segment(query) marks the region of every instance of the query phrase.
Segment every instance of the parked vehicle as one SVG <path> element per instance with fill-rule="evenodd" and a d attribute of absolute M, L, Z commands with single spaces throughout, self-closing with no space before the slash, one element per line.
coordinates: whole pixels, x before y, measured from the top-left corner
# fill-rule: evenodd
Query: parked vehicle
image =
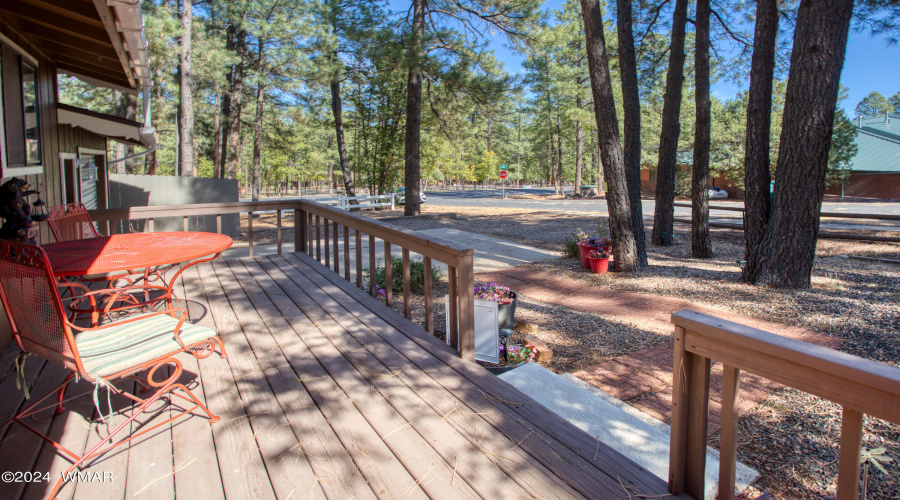
<path fill-rule="evenodd" d="M 713 187 L 708 190 L 709 199 L 724 199 L 728 198 L 728 193 L 724 190 L 717 187 Z"/>
<path fill-rule="evenodd" d="M 398 204 L 405 205 L 405 188 L 400 188 L 398 199 Z M 419 196 L 420 204 L 424 204 L 427 200 L 425 193 L 420 191 Z"/>

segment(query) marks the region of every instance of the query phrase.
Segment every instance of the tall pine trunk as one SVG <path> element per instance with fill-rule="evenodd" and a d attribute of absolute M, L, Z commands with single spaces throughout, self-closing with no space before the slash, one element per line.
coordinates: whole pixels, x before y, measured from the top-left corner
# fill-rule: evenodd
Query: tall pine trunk
<path fill-rule="evenodd" d="M 343 175 L 343 182 L 346 195 L 351 197 L 356 196 L 355 191 L 355 187 L 350 168 L 347 149 L 344 136 L 344 131 L 340 82 L 335 76 L 330 83 L 332 110 L 335 123 L 336 138 L 341 170 Z"/>
<path fill-rule="evenodd" d="M 231 179 L 236 178 L 240 159 L 241 129 L 241 120 L 243 89 L 243 78 L 246 47 L 246 33 L 242 27 L 233 27 L 236 31 L 234 38 L 234 48 L 237 53 L 239 60 L 233 67 L 231 73 L 231 89 L 228 97 L 227 134 L 224 141 L 225 155 L 225 177 Z"/>
<path fill-rule="evenodd" d="M 683 72 L 685 61 L 685 35 L 688 0 L 676 0 L 671 38 L 669 63 L 666 82 L 658 159 L 654 222 L 651 238 L 653 244 L 663 246 L 673 246 L 674 197 L 677 151 L 680 132 L 680 111 L 682 99 Z"/>
<path fill-rule="evenodd" d="M 623 97 L 624 123 L 624 165 L 631 209 L 632 227 L 638 261 L 644 266 L 648 264 L 641 192 L 640 172 L 641 166 L 641 125 L 640 100 L 637 73 L 637 65 L 634 44 L 632 4 L 630 0 L 617 0 L 617 26 L 620 75 Z"/>
<path fill-rule="evenodd" d="M 193 89 L 192 62 L 192 0 L 183 0 L 182 14 L 181 18 L 183 31 L 181 43 L 180 66 L 179 70 L 180 78 L 180 138 L 179 159 L 181 175 L 187 177 L 195 177 L 194 160 L 194 142 L 193 138 L 194 118 L 194 113 L 192 97 Z"/>
<path fill-rule="evenodd" d="M 259 74 L 256 96 L 256 109 L 254 127 L 254 142 L 253 155 L 252 178 L 252 201 L 259 201 L 261 184 L 261 159 L 263 120 L 264 118 L 264 96 L 265 92 L 264 77 L 264 43 L 262 37 L 258 41 L 258 55 L 257 66 Z"/>
<path fill-rule="evenodd" d="M 799 7 L 785 101 L 779 154 L 776 167 L 777 177 L 773 210 L 757 255 L 759 269 L 755 283 L 782 288 L 808 288 L 811 282 L 824 188 L 841 72 L 843 67 L 854 0 L 803 0 Z"/>
<path fill-rule="evenodd" d="M 556 116 L 557 144 L 557 174 L 556 172 L 557 182 L 560 187 L 560 194 L 564 196 L 563 179 L 563 156 L 561 140 L 561 119 L 560 104 L 558 99 L 557 103 Z"/>
<path fill-rule="evenodd" d="M 769 192 L 771 179 L 770 168 L 770 143 L 772 96 L 777 38 L 779 23 L 779 0 L 758 0 L 757 7 L 747 111 L 747 126 L 745 140 L 744 212 L 743 217 L 745 252 L 744 281 L 754 283 L 759 270 L 757 253 L 765 232 L 771 211 Z"/>
<path fill-rule="evenodd" d="M 581 119 L 576 119 L 576 133 L 575 137 L 576 147 L 575 178 L 575 193 L 581 196 L 581 192 L 583 161 L 583 132 Z M 576 107 L 580 112 L 581 106 L 581 98 L 576 96 Z"/>
<path fill-rule="evenodd" d="M 710 158 L 711 124 L 710 79 L 709 53 L 710 47 L 710 0 L 697 0 L 696 14 L 695 55 L 695 97 L 696 109 L 695 132 L 692 177 L 692 257 L 697 258 L 709 258 L 713 256 L 709 225 L 709 206 L 708 183 Z"/>
<path fill-rule="evenodd" d="M 607 195 L 610 231 L 613 241 L 613 252 L 616 257 L 615 263 L 617 271 L 629 271 L 642 267 L 637 258 L 634 235 L 632 229 L 629 197 L 620 141 L 618 133 L 618 125 L 603 28 L 603 21 L 599 2 L 595 0 L 580 0 L 585 30 L 586 44 L 600 151 L 600 158 L 609 188 Z"/>
<path fill-rule="evenodd" d="M 405 145 L 405 216 L 419 215 L 421 211 L 419 196 L 420 170 L 421 111 L 422 103 L 422 65 L 424 33 L 425 0 L 413 0 L 413 39 L 409 51 L 408 63 L 409 67 L 407 89 L 407 107 Z"/>
<path fill-rule="evenodd" d="M 213 131 L 212 159 L 213 163 L 213 176 L 219 178 L 223 176 L 223 170 L 222 139 L 223 131 L 221 123 L 222 99 L 222 92 L 219 82 L 214 82 Z"/>

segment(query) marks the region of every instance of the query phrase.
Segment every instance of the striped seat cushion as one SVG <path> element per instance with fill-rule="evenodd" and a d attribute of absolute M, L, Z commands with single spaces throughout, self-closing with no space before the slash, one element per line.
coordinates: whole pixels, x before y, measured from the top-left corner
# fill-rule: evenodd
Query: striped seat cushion
<path fill-rule="evenodd" d="M 77 347 L 85 370 L 93 376 L 104 377 L 152 360 L 164 355 L 182 350 L 173 333 L 178 321 L 165 313 L 141 319 L 154 313 L 133 317 L 139 319 L 118 326 L 114 324 L 110 327 L 77 333 L 75 337 Z M 185 322 L 179 333 L 181 340 L 188 345 L 216 336 L 215 330 Z"/>

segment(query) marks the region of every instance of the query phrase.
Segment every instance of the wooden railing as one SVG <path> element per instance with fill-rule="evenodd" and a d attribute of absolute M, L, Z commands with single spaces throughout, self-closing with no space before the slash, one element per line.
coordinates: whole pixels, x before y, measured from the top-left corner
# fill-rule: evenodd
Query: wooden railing
<path fill-rule="evenodd" d="M 254 243 L 253 214 L 261 212 L 276 212 L 276 252 L 283 253 L 282 224 L 284 211 L 292 211 L 294 215 L 294 251 L 306 253 L 340 275 L 343 261 L 343 277 L 351 282 L 351 260 L 355 266 L 356 286 L 363 288 L 363 269 L 362 240 L 367 237 L 368 249 L 368 268 L 372 277 L 376 269 L 376 240 L 382 240 L 384 248 L 386 302 L 389 308 L 393 305 L 391 258 L 392 250 L 399 247 L 402 259 L 404 317 L 411 318 L 410 253 L 420 254 L 423 258 L 425 280 L 424 285 L 425 329 L 434 334 L 434 305 L 432 275 L 431 271 L 434 261 L 448 265 L 449 296 L 459 299 L 450 301 L 448 338 L 450 344 L 460 352 L 463 359 L 474 360 L 474 347 L 473 250 L 440 239 L 425 237 L 396 226 L 307 200 L 275 200 L 271 201 L 143 207 L 90 211 L 91 216 L 103 234 L 119 233 L 130 230 L 132 221 L 145 221 L 145 231 L 153 231 L 156 219 L 179 217 L 183 219 L 183 229 L 188 230 L 190 217 L 215 215 L 217 232 L 222 233 L 222 214 L 248 213 L 248 233 L 249 253 L 252 258 Z M 375 280 L 371 278 L 367 291 L 374 297 L 378 294 Z M 355 252 L 350 251 L 351 236 L 355 244 Z"/>
<path fill-rule="evenodd" d="M 673 369 L 673 403 L 669 479 L 669 491 L 674 494 L 685 492 L 697 499 L 703 498 L 705 475 L 710 368 L 711 360 L 722 361 L 724 370 L 722 401 L 719 486 L 718 499 L 734 498 L 737 435 L 737 416 L 740 369 L 837 403 L 843 406 L 837 496 L 839 500 L 858 499 L 864 414 L 896 423 L 900 422 L 900 368 L 891 366 L 755 329 L 689 310 L 683 310 L 673 314 L 675 346 Z"/>

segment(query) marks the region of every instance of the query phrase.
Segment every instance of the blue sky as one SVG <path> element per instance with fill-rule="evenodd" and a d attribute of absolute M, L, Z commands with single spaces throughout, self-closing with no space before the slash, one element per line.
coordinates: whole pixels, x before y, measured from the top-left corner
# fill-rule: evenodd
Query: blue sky
<path fill-rule="evenodd" d="M 845 63 L 842 75 L 842 84 L 849 89 L 848 98 L 841 104 L 850 117 L 854 116 L 854 109 L 858 102 L 872 91 L 877 91 L 887 98 L 900 90 L 900 45 L 888 47 L 884 37 L 872 38 L 868 33 L 854 33 L 852 30 L 849 39 Z M 505 41 L 500 36 L 490 44 L 499 60 L 503 62 L 507 71 L 514 74 L 522 70 L 523 56 L 505 47 Z M 714 83 L 712 87 L 712 94 L 721 99 L 731 98 L 749 85 L 749 81 L 740 86 L 725 82 Z M 396 11 L 404 11 L 409 8 L 410 0 L 389 0 L 389 8 Z M 544 3 L 544 10 L 560 10 L 564 0 L 549 0 Z"/>

